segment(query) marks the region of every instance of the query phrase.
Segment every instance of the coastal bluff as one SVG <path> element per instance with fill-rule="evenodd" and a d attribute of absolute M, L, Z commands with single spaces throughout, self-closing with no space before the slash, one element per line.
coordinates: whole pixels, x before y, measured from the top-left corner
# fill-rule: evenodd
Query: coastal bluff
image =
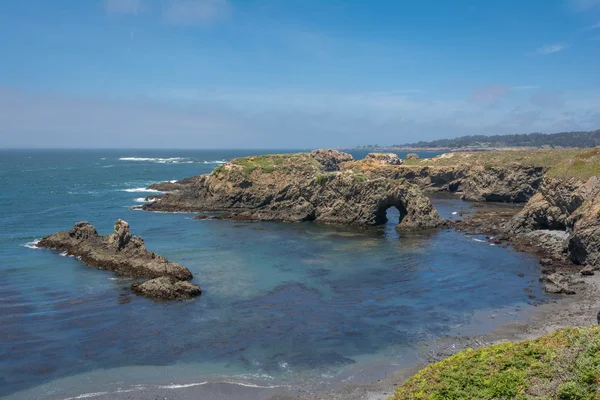
<path fill-rule="evenodd" d="M 190 178 L 175 183 L 153 184 L 152 189 L 170 191 L 163 195 L 155 196 L 143 206 L 144 210 L 151 211 L 224 212 L 220 217 L 241 220 L 251 220 L 295 222 L 312 221 L 319 223 L 365 226 L 378 225 L 387 222 L 386 209 L 396 207 L 400 212 L 400 220 L 396 230 L 407 230 L 436 228 L 444 223 L 431 203 L 418 186 L 404 179 L 390 179 L 383 177 L 371 177 L 346 166 L 354 163 L 351 155 L 334 150 L 316 150 L 310 153 L 277 154 L 238 158 L 216 168 L 212 173 Z M 401 164 L 394 155 L 374 158 L 375 162 L 394 165 Z"/>
<path fill-rule="evenodd" d="M 192 273 L 186 268 L 146 249 L 143 239 L 132 235 L 128 223 L 120 219 L 115 222 L 113 234 L 103 236 L 99 235 L 94 227 L 86 221 L 76 223 L 71 230 L 58 232 L 44 238 L 38 243 L 37 247 L 64 251 L 67 255 L 76 257 L 88 266 L 104 270 L 112 271 L 121 276 L 133 278 L 144 278 L 149 279 L 142 283 L 136 282 L 132 284 L 131 288 L 134 293 L 149 297 L 168 300 L 175 299 L 185 299 L 200 295 L 201 291 L 198 286 L 189 282 L 193 277 Z"/>

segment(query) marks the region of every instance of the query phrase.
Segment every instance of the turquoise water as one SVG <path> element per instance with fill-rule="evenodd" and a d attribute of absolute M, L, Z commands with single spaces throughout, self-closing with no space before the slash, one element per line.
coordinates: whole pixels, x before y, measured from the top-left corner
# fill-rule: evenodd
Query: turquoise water
<path fill-rule="evenodd" d="M 533 302 L 545 299 L 537 281 L 537 266 L 534 258 L 488 244 L 480 238 L 445 230 L 433 232 L 397 235 L 392 214 L 387 225 L 368 229 L 312 224 L 246 223 L 192 219 L 193 214 L 148 213 L 129 209 L 149 193 L 143 189 L 152 182 L 172 180 L 209 172 L 222 161 L 260 151 L 103 150 L 65 151 L 0 151 L 0 256 L 0 396 L 11 398 L 67 398 L 90 392 L 129 388 L 153 382 L 180 385 L 196 382 L 223 381 L 297 388 L 326 386 L 349 380 L 376 379 L 377 375 L 415 362 L 421 345 L 446 335 L 485 332 L 504 320 L 517 319 Z M 45 235 L 70 228 L 77 220 L 88 220 L 103 234 L 109 233 L 116 218 L 128 220 L 134 233 L 144 238 L 148 248 L 190 268 L 204 293 L 199 299 L 183 302 L 160 303 L 131 295 L 128 280 L 86 266 L 57 252 L 31 248 L 31 244 Z M 443 199 L 434 201 L 443 217 L 470 206 L 457 200 Z M 357 159 L 366 153 L 354 152 Z"/>

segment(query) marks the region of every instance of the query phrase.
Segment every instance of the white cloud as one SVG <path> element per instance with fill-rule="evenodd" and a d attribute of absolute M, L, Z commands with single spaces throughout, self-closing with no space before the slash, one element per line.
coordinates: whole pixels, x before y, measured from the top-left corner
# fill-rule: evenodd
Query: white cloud
<path fill-rule="evenodd" d="M 534 54 L 543 55 L 555 53 L 563 50 L 569 47 L 569 45 L 564 43 L 553 43 L 555 44 L 551 44 L 545 45 L 537 49 L 534 53 Z"/>
<path fill-rule="evenodd" d="M 227 0 L 168 0 L 164 12 L 164 17 L 168 23 L 176 25 L 204 25 L 225 17 L 231 12 L 231 7 Z"/>
<path fill-rule="evenodd" d="M 588 28 L 590 30 L 599 29 L 600 27 L 600 21 L 597 22 L 597 23 L 593 25 Z"/>
<path fill-rule="evenodd" d="M 178 89 L 158 93 L 154 98 L 142 97 L 127 100 L 119 99 L 80 97 L 62 94 L 29 92 L 0 88 L 0 147 L 27 147 L 33 144 L 40 147 L 199 147 L 297 148 L 358 145 L 376 142 L 390 144 L 430 139 L 476 133 L 495 134 L 538 131 L 549 132 L 560 130 L 592 130 L 600 126 L 600 92 L 566 93 L 554 99 L 552 93 L 530 99 L 507 96 L 495 107 L 468 99 L 439 100 L 432 96 L 424 100 L 422 95 L 402 94 L 402 91 L 347 93 L 293 89 L 268 90 L 260 89 L 238 91 Z"/>
<path fill-rule="evenodd" d="M 105 8 L 108 13 L 115 14 L 137 14 L 142 6 L 142 0 L 105 0 Z"/>

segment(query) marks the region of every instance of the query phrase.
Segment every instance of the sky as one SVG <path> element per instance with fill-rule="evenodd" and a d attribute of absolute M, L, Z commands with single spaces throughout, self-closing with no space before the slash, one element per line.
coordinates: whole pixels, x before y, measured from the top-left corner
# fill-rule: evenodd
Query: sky
<path fill-rule="evenodd" d="M 600 0 L 159 0 L 0 0 L 0 147 L 117 148 L 292 148 L 341 147 L 373 144 L 388 145 L 474 134 L 494 134 L 593 130 L 600 128 Z"/>

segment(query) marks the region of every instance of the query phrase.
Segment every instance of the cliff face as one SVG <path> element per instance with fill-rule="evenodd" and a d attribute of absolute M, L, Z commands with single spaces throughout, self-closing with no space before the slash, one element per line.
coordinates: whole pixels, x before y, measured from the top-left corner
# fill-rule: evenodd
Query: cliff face
<path fill-rule="evenodd" d="M 519 234 L 542 229 L 555 230 L 562 230 L 569 233 L 568 250 L 568 255 L 571 260 L 577 263 L 590 265 L 594 268 L 600 268 L 600 179 L 597 175 L 585 180 L 573 178 L 566 180 L 551 178 L 545 178 L 539 192 L 531 198 L 522 211 L 513 218 L 507 225 L 507 231 Z"/>
<path fill-rule="evenodd" d="M 346 169 L 340 172 L 339 167 L 352 158 L 347 154 L 332 150 L 309 153 L 248 157 L 234 160 L 216 169 L 211 174 L 202 176 L 181 185 L 177 191 L 165 194 L 157 201 L 143 205 L 145 209 L 151 211 L 185 211 L 200 212 L 227 211 L 230 217 L 240 219 L 287 221 L 291 222 L 308 221 L 365 226 L 381 224 L 386 221 L 385 214 L 388 207 L 398 207 L 402 218 L 397 229 L 420 229 L 440 226 L 443 222 L 431 204 L 418 187 L 405 180 L 393 180 L 382 177 L 371 177 Z M 398 162 L 387 156 L 382 162 Z"/>
<path fill-rule="evenodd" d="M 545 171 L 540 167 L 512 164 L 500 166 L 489 166 L 473 163 L 459 163 L 455 165 L 383 165 L 366 159 L 357 162 L 344 164 L 344 168 L 357 170 L 371 177 L 382 177 L 390 179 L 404 179 L 419 186 L 422 190 L 431 191 L 441 191 L 458 192 L 464 200 L 475 201 L 502 202 L 525 202 L 537 192 Z"/>

